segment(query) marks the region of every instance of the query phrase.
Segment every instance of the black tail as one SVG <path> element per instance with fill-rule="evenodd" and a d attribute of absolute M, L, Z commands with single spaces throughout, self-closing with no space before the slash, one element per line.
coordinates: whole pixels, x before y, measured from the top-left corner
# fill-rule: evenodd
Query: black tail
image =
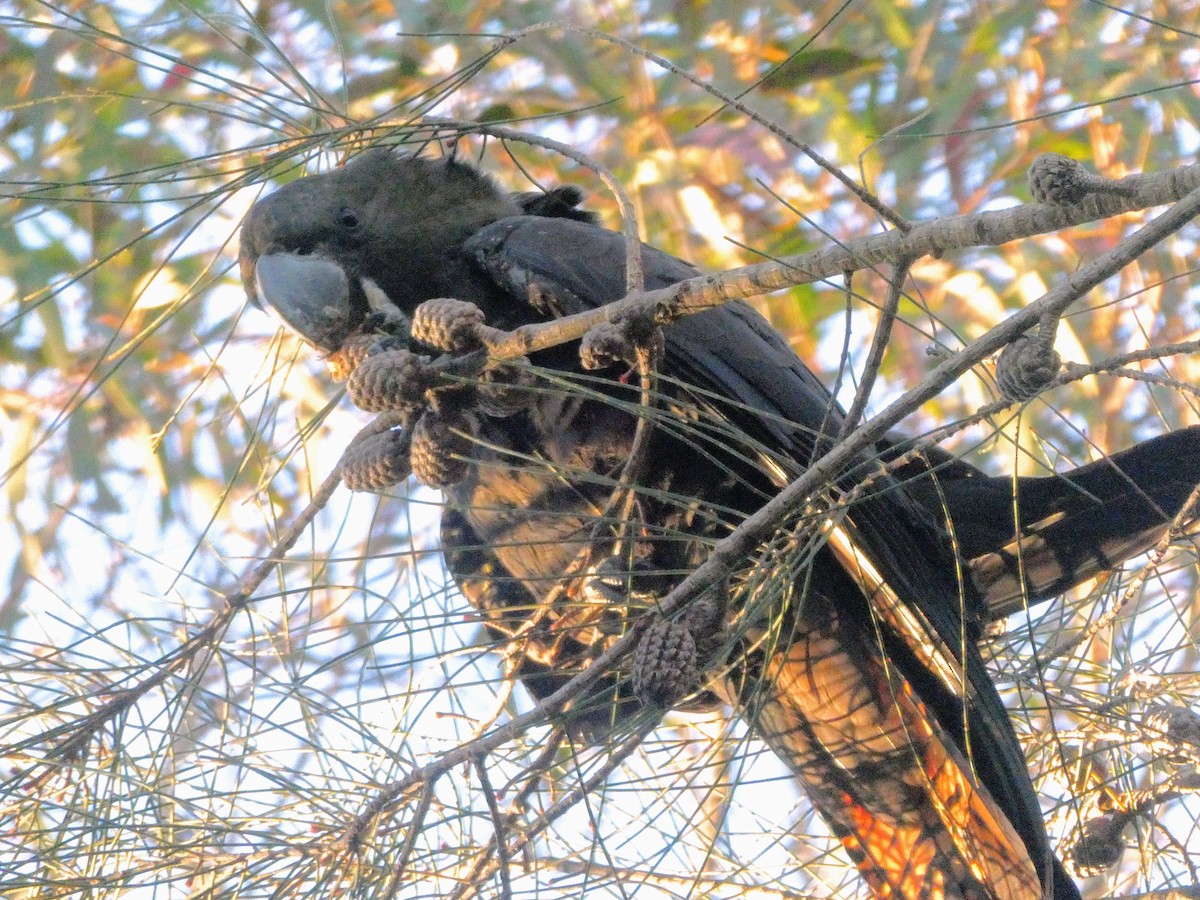
<path fill-rule="evenodd" d="M 898 475 L 908 482 L 909 492 L 942 521 L 949 519 L 963 560 L 968 560 L 973 579 L 991 618 L 1004 617 L 1022 609 L 1025 604 L 1051 598 L 1150 549 L 1161 539 L 1200 481 L 1200 427 L 1192 427 L 1151 439 L 1110 457 L 1063 474 L 1015 479 L 1008 477 L 992 477 L 952 457 L 935 453 L 924 463 L 909 464 Z M 1194 522 L 1200 511 L 1194 508 L 1188 512 Z M 904 449 L 898 444 L 888 455 Z"/>

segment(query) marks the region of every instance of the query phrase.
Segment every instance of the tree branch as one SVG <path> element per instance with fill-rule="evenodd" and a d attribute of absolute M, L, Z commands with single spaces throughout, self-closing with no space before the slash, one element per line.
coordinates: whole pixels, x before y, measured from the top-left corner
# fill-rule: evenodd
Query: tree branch
<path fill-rule="evenodd" d="M 1028 204 L 1004 210 L 946 217 L 915 224 L 909 232 L 890 230 L 806 253 L 691 279 L 657 290 L 633 294 L 601 308 L 539 324 L 522 326 L 489 343 L 488 355 L 494 358 L 510 359 L 579 339 L 595 325 L 629 316 L 652 316 L 660 325 L 731 300 L 756 296 L 884 264 L 900 264 L 903 260 L 981 246 L 994 246 L 1138 210 L 1178 202 L 1200 186 L 1200 165 L 1163 172 L 1130 176 L 1118 182 L 1130 189 L 1125 194 L 1091 194 L 1075 205 Z M 1112 274 L 1145 250 L 1149 245 L 1134 251 L 1107 274 Z M 1035 323 L 1029 321 L 1008 340 Z M 1075 272 L 1070 283 L 1075 284 L 1081 272 Z"/>

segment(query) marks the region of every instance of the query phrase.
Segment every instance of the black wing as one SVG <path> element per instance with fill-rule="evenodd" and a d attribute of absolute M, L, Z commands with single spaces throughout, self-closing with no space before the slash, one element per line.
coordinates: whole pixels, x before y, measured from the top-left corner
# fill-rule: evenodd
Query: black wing
<path fill-rule="evenodd" d="M 963 765 L 948 759 L 954 751 L 932 738 L 930 748 L 904 746 L 897 761 L 895 752 L 863 756 L 852 740 L 819 734 L 816 698 L 785 695 L 817 670 L 843 681 L 825 686 L 841 696 L 856 695 L 863 689 L 875 699 L 870 714 L 847 710 L 847 733 L 860 728 L 893 745 L 931 727 L 926 717 L 931 713 L 962 753 L 970 753 L 975 772 L 1004 811 L 1046 879 L 1050 857 L 1040 807 L 1031 786 L 1022 752 L 971 636 L 964 637 L 963 606 L 943 539 L 926 511 L 885 475 L 872 496 L 857 502 L 841 525 L 844 546 L 816 565 L 841 566 L 841 573 L 826 571 L 816 581 L 827 586 L 826 605 L 840 624 L 819 641 L 800 640 L 763 665 L 784 667 L 769 683 L 789 684 L 759 704 L 775 713 L 760 731 L 807 783 L 819 807 L 855 853 L 869 880 L 903 890 L 902 876 L 887 872 L 878 841 L 934 845 L 957 822 L 987 820 L 983 834 L 950 834 L 955 851 L 939 846 L 930 853 L 956 852 L 977 863 L 1017 853 L 1003 827 L 993 822 L 985 799 L 941 798 L 928 783 L 928 771 Z M 666 328 L 663 373 L 722 400 L 719 410 L 743 432 L 791 457 L 795 472 L 809 463 L 818 434 L 838 432 L 842 417 L 825 388 L 766 322 L 746 304 L 734 302 L 684 319 Z M 483 228 L 465 247 L 516 302 L 525 302 L 532 285 L 558 316 L 597 307 L 624 295 L 624 242 L 622 236 L 584 223 L 516 217 Z M 652 248 L 642 248 L 647 290 L 695 276 L 695 269 Z M 897 609 L 881 632 L 862 594 L 890 591 Z M 934 813 L 909 809 L 888 799 L 901 784 L 917 793 L 924 788 Z M 895 723 L 882 724 L 897 697 L 912 690 L 916 703 Z M 948 658 L 967 683 L 954 684 L 954 674 L 931 672 L 930 660 Z M 904 816 L 914 824 L 882 838 L 881 821 Z M 853 570 L 865 559 L 882 577 L 882 587 Z M 857 773 L 834 797 L 828 796 L 838 771 Z M 881 696 L 874 692 L 881 672 L 900 674 Z M 955 791 L 971 791 L 961 773 L 953 778 Z M 1000 850 L 962 848 L 971 842 Z M 876 785 L 866 783 L 872 770 Z"/>

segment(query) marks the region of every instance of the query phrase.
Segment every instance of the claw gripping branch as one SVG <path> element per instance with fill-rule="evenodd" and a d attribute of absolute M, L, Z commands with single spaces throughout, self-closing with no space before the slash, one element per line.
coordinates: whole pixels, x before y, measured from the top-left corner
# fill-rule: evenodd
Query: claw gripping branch
<path fill-rule="evenodd" d="M 655 360 L 661 353 L 663 339 L 661 329 L 649 315 L 625 315 L 614 321 L 601 323 L 591 328 L 581 339 L 580 352 L 581 362 L 585 369 L 596 370 L 606 368 L 619 362 L 632 366 L 637 364 L 637 353 L 639 349 L 647 350 Z"/>

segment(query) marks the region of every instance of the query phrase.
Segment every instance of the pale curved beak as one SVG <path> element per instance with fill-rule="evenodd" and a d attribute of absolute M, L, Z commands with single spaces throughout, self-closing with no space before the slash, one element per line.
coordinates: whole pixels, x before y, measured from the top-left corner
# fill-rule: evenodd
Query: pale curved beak
<path fill-rule="evenodd" d="M 267 254 L 258 259 L 254 268 L 255 291 L 261 304 L 280 318 L 286 326 L 314 346 L 327 352 L 339 351 L 353 327 L 350 281 L 344 269 L 336 263 L 319 256 L 280 252 Z"/>

